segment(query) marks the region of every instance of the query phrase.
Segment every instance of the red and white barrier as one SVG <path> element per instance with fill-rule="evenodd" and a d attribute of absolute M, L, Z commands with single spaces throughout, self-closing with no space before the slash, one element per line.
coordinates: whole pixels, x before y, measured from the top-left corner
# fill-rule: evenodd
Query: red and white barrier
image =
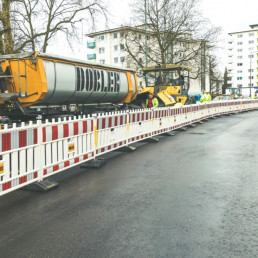
<path fill-rule="evenodd" d="M 175 107 L 152 109 L 142 109 L 131 111 L 116 112 L 94 115 L 86 117 L 71 118 L 57 121 L 49 121 L 26 124 L 22 122 L 19 128 L 15 123 L 10 129 L 6 124 L 0 132 L 0 196 L 34 182 L 38 181 L 76 165 L 95 158 L 103 154 L 114 150 L 135 142 L 177 129 L 213 116 L 258 109 L 258 100 L 233 100 L 229 101 L 213 102 L 206 104 L 199 104 L 179 107 Z"/>
<path fill-rule="evenodd" d="M 38 134 L 40 126 L 40 123 L 34 124 L 32 122 L 27 125 L 22 122 L 21 127 L 16 127 L 16 124 L 13 124 L 12 128 L 8 128 L 6 124 L 0 132 L 0 195 L 4 194 L 17 189 L 24 185 L 32 183 L 38 181 L 40 168 L 39 159 L 40 155 L 39 151 L 40 147 L 38 140 Z"/>
<path fill-rule="evenodd" d="M 84 117 L 86 116 L 75 119 L 71 119 L 63 121 L 62 122 L 60 118 L 56 123 L 54 120 L 51 123 L 47 121 L 42 126 L 42 133 L 41 156 L 42 177 L 40 179 L 47 177 L 47 176 L 55 174 L 70 167 L 74 166 L 78 164 L 94 158 L 96 156 L 95 143 L 94 126 L 96 126 L 94 117 Z"/>

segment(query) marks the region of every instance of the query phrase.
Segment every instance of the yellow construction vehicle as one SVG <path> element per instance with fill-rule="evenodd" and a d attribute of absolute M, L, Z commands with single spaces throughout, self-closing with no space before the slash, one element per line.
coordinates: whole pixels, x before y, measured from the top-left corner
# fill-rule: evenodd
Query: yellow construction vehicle
<path fill-rule="evenodd" d="M 159 98 L 160 106 L 164 106 L 183 105 L 188 104 L 189 100 L 188 96 L 188 92 L 190 85 L 190 78 L 189 74 L 192 68 L 186 66 L 170 64 L 163 65 L 146 67 L 142 68 L 146 86 L 141 90 L 137 96 L 138 102 L 147 98 L 148 93 L 153 93 Z"/>

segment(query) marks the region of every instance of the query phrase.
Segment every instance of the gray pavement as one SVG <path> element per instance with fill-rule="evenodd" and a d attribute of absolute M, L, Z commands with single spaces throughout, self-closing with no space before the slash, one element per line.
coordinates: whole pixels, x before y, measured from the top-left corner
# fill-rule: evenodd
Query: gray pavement
<path fill-rule="evenodd" d="M 44 194 L 22 190 L 16 191 L 0 198 L 0 258 L 15 257 L 141 257 L 258 257 L 258 145 L 257 141 L 258 111 L 210 120 L 184 132 L 178 132 L 174 137 L 161 137 L 159 143 L 143 144 L 133 153 L 114 154 L 104 167 L 97 169 L 81 169 L 77 167 L 54 177 L 60 184 L 59 188 Z"/>

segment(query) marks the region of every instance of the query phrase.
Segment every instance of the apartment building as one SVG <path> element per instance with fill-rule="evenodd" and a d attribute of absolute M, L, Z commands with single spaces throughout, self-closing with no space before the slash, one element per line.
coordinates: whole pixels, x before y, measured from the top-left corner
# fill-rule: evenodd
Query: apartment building
<path fill-rule="evenodd" d="M 145 83 L 141 73 L 141 65 L 146 65 L 146 57 L 142 48 L 145 48 L 145 30 L 144 25 L 134 27 L 128 26 L 122 26 L 117 28 L 93 33 L 86 35 L 90 39 L 87 43 L 88 52 L 87 56 L 88 60 L 98 63 L 117 66 L 126 68 L 130 68 L 137 71 L 139 84 L 140 86 L 144 87 Z M 196 73 L 202 73 L 195 79 L 191 79 L 189 93 L 198 93 L 204 90 L 209 91 L 210 87 L 210 81 L 208 71 L 209 71 L 208 64 L 208 53 L 206 47 L 206 52 L 200 51 L 199 57 L 184 64 L 193 68 L 192 77 L 196 77 Z M 184 39 L 175 46 L 167 53 L 167 57 L 170 59 L 168 63 L 175 62 L 177 58 L 187 54 L 187 49 L 196 47 L 196 48 L 200 47 L 201 41 L 192 40 L 191 35 L 185 35 Z M 150 31 L 148 31 L 147 42 L 149 54 L 150 55 L 155 52 L 154 49 L 158 46 L 155 38 Z M 126 46 L 130 45 L 131 51 L 133 52 L 134 58 L 132 58 L 126 50 Z M 178 51 L 180 56 L 173 55 L 172 53 L 175 53 L 180 47 L 182 51 Z M 154 65 L 150 57 L 148 60 L 148 65 Z"/>
<path fill-rule="evenodd" d="M 258 88 L 258 24 L 254 25 L 250 25 L 250 30 L 229 33 L 228 48 L 228 83 L 228 87 L 229 87 L 246 96 L 253 95 Z"/>

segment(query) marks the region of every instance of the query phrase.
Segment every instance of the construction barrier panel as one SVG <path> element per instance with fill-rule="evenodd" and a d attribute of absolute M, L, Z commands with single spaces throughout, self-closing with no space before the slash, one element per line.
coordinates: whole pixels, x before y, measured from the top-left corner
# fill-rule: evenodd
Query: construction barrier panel
<path fill-rule="evenodd" d="M 38 121 L 35 123 L 31 122 L 27 124 L 23 123 L 19 126 L 12 124 L 11 128 L 6 124 L 0 132 L 0 196 L 29 184 L 43 180 L 45 178 L 84 162 L 88 161 L 106 153 L 133 143 L 183 127 L 214 116 L 218 116 L 231 113 L 236 113 L 251 110 L 258 109 L 258 100 L 231 100 L 229 101 L 224 101 L 175 107 L 168 107 L 153 109 L 142 109 L 126 111 L 97 114 L 91 116 L 87 116 L 67 118 L 59 118 L 58 121 Z"/>

